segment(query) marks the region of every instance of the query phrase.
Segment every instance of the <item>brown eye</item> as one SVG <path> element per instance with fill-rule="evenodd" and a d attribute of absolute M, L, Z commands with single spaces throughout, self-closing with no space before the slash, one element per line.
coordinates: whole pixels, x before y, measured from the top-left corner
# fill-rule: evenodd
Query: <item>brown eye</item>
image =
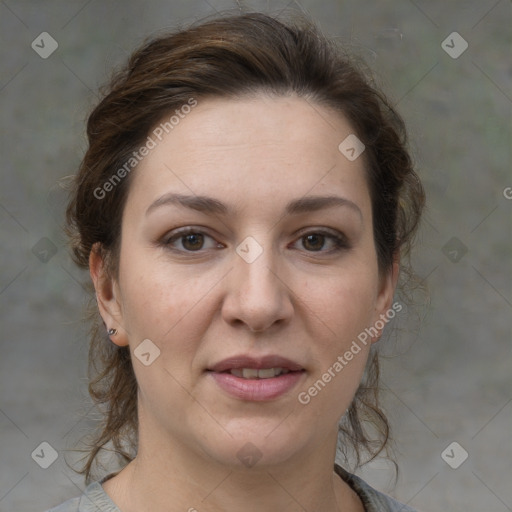
<path fill-rule="evenodd" d="M 296 248 L 312 253 L 312 252 L 316 252 L 322 255 L 334 254 L 341 251 L 350 249 L 351 245 L 345 235 L 340 232 L 333 232 L 322 230 L 317 231 L 311 231 L 303 235 L 295 242 Z"/>
<path fill-rule="evenodd" d="M 200 233 L 192 233 L 181 236 L 183 247 L 187 250 L 193 251 L 200 250 L 204 243 L 204 236 Z"/>
<path fill-rule="evenodd" d="M 325 241 L 325 236 L 321 234 L 318 234 L 309 234 L 302 237 L 303 242 L 303 246 L 308 250 L 313 251 L 318 251 L 322 249 L 324 245 Z"/>
<path fill-rule="evenodd" d="M 188 228 L 173 232 L 175 233 L 163 239 L 161 245 L 171 250 L 183 253 L 200 252 L 210 249 L 219 248 L 223 247 L 210 236 L 200 231 Z"/>

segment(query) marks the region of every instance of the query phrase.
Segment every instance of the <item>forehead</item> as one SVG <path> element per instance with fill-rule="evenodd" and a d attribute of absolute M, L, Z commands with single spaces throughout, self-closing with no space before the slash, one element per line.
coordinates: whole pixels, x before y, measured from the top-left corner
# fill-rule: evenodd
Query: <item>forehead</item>
<path fill-rule="evenodd" d="M 136 196 L 138 202 L 149 203 L 158 195 L 171 191 L 193 194 L 206 194 L 232 198 L 242 206 L 254 200 L 255 205 L 279 201 L 287 202 L 291 196 L 338 191 L 353 200 L 366 201 L 367 191 L 363 159 L 349 160 L 338 150 L 339 144 L 354 131 L 343 116 L 305 99 L 296 97 L 270 97 L 261 95 L 255 97 L 240 99 L 202 99 L 170 129 L 150 132 L 155 145 L 134 171 L 131 195 Z M 161 122 L 166 123 L 170 116 L 165 116 Z"/>

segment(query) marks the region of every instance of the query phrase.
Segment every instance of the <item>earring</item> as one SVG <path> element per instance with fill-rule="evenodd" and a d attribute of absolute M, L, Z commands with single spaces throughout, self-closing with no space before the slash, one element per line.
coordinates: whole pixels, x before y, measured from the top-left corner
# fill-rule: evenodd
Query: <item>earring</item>
<path fill-rule="evenodd" d="M 118 333 L 117 329 L 113 328 L 109 328 L 111 329 L 108 329 L 108 335 L 110 336 L 114 336 Z"/>

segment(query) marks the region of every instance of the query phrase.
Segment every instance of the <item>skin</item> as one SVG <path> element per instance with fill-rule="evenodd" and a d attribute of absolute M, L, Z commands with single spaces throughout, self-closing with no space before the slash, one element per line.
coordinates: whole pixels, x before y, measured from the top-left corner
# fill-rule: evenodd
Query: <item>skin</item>
<path fill-rule="evenodd" d="M 359 498 L 333 471 L 338 422 L 351 403 L 365 368 L 370 342 L 306 406 L 298 402 L 298 393 L 307 390 L 350 346 L 359 333 L 376 322 L 391 306 L 398 270 L 397 263 L 386 273 L 379 272 L 372 230 L 371 204 L 362 157 L 351 162 L 340 153 L 337 145 L 354 130 L 341 115 L 295 96 L 274 98 L 260 95 L 246 99 L 203 99 L 141 162 L 135 172 L 123 215 L 119 273 L 110 278 L 97 251 L 91 251 L 90 267 L 104 324 L 118 330 L 112 341 L 133 351 L 144 339 L 150 339 L 162 353 L 149 367 L 132 357 L 138 383 L 140 439 L 137 458 L 103 486 L 122 512 L 204 510 L 363 511 Z M 205 370 L 222 359 L 240 354 L 262 355 L 277 354 L 300 363 L 306 369 L 296 387 L 284 395 L 267 402 L 244 401 L 224 393 Z M 234 212 L 225 215 L 206 213 L 175 205 L 161 205 L 146 213 L 152 202 L 170 192 L 191 195 L 207 195 L 226 203 Z M 288 201 L 314 195 L 337 195 L 353 203 L 294 215 L 283 213 Z M 248 235 L 256 239 L 264 251 L 253 263 L 247 263 L 234 250 Z M 349 245 L 336 251 L 331 238 L 309 240 L 303 236 L 325 230 L 346 236 Z M 248 441 L 262 454 L 256 465 L 247 468 L 236 455 Z M 206 235 L 202 241 L 178 238 L 169 246 L 165 244 L 177 228 L 189 226 Z"/>

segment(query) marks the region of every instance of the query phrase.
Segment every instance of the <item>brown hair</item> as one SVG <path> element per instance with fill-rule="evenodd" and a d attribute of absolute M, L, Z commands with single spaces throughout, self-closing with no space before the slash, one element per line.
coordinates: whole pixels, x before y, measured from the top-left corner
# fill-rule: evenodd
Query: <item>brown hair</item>
<path fill-rule="evenodd" d="M 122 214 L 131 179 L 129 174 L 99 200 L 94 191 L 103 186 L 133 155 L 144 143 L 152 129 L 167 115 L 194 98 L 199 100 L 210 97 L 232 98 L 250 94 L 288 95 L 293 94 L 343 114 L 366 147 L 364 155 L 371 199 L 375 241 L 380 271 L 389 270 L 397 251 L 402 255 L 403 272 L 407 267 L 403 257 L 408 255 L 424 203 L 424 190 L 414 170 L 407 150 L 404 124 L 385 97 L 373 87 L 359 65 L 306 18 L 282 21 L 260 13 L 221 16 L 148 42 L 133 54 L 125 67 L 114 75 L 103 98 L 90 114 L 87 125 L 88 147 L 75 180 L 71 199 L 67 211 L 68 228 L 75 260 L 80 267 L 87 268 L 90 250 L 100 250 L 112 275 L 117 275 Z M 83 471 L 89 481 L 93 463 L 100 451 L 109 446 L 127 462 L 133 458 L 137 445 L 137 386 L 128 346 L 119 348 L 109 341 L 95 303 L 93 303 L 89 361 L 90 367 L 89 391 L 94 401 L 104 408 L 104 421 L 95 436 Z M 352 447 L 358 466 L 364 449 L 371 459 L 383 450 L 389 438 L 389 424 L 377 401 L 379 366 L 376 352 L 371 352 L 364 378 L 340 426 L 341 449 Z M 373 434 L 364 426 L 373 425 Z"/>

